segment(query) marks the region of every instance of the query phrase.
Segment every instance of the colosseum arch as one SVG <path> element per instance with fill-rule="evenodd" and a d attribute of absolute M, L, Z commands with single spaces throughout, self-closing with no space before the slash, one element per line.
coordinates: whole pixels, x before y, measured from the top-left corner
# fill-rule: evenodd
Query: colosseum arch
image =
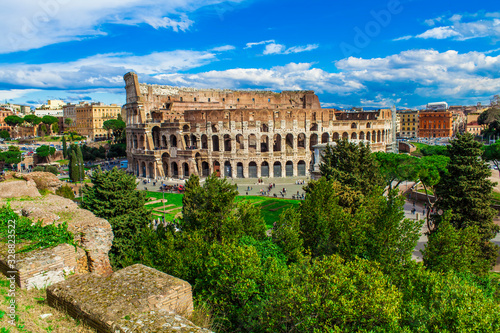
<path fill-rule="evenodd" d="M 172 177 L 177 178 L 179 177 L 178 168 L 178 166 L 176 162 L 172 162 L 171 165 L 171 169 Z"/>
<path fill-rule="evenodd" d="M 213 133 L 217 133 L 218 131 L 218 126 L 215 124 L 214 124 L 211 126 L 212 130 Z"/>
<path fill-rule="evenodd" d="M 318 125 L 317 123 L 313 123 L 311 126 L 310 131 L 318 131 Z"/>
<path fill-rule="evenodd" d="M 258 167 L 256 163 L 257 162 L 251 161 L 248 166 L 249 178 L 257 178 L 258 171 Z"/>
<path fill-rule="evenodd" d="M 144 137 L 145 136 L 141 135 L 139 137 L 139 148 L 141 149 L 145 149 L 145 146 Z"/>
<path fill-rule="evenodd" d="M 363 131 L 362 130 L 359 134 L 359 139 L 361 140 L 365 140 L 365 135 Z"/>
<path fill-rule="evenodd" d="M 282 167 L 281 162 L 277 161 L 273 163 L 273 171 L 274 177 L 281 177 L 282 175 Z"/>
<path fill-rule="evenodd" d="M 183 126 L 183 132 L 188 132 L 190 130 L 190 126 L 186 124 L 186 125 Z"/>
<path fill-rule="evenodd" d="M 269 177 L 269 165 L 267 161 L 263 161 L 261 165 L 261 177 Z"/>
<path fill-rule="evenodd" d="M 172 134 L 171 136 L 170 134 L 170 146 L 173 147 L 177 147 L 177 138 L 176 136 Z"/>
<path fill-rule="evenodd" d="M 151 134 L 152 133 L 153 144 L 155 148 L 161 147 L 160 146 L 160 127 L 157 126 L 153 127 Z"/>
<path fill-rule="evenodd" d="M 377 142 L 381 142 L 381 134 L 380 129 L 377 133 Z"/>
<path fill-rule="evenodd" d="M 261 132 L 269 132 L 269 128 L 267 124 L 263 123 L 261 126 Z"/>
<path fill-rule="evenodd" d="M 242 162 L 238 162 L 236 165 L 236 178 L 244 178 L 244 167 Z"/>
<path fill-rule="evenodd" d="M 231 151 L 232 147 L 231 136 L 229 134 L 225 134 L 223 137 L 224 143 L 224 151 L 229 152 Z"/>
<path fill-rule="evenodd" d="M 189 166 L 188 163 L 184 162 L 182 165 L 183 173 L 183 177 L 185 178 L 189 178 L 190 174 Z"/>
<path fill-rule="evenodd" d="M 297 165 L 297 176 L 305 176 L 306 174 L 306 165 L 305 161 L 301 160 L 300 160 Z"/>
<path fill-rule="evenodd" d="M 133 148 L 136 149 L 138 148 L 138 139 L 136 134 L 134 134 L 133 137 Z"/>
<path fill-rule="evenodd" d="M 348 139 L 349 137 L 348 133 L 347 132 L 343 132 L 342 137 L 342 139 Z"/>
<path fill-rule="evenodd" d="M 355 132 L 354 131 L 351 135 L 351 140 L 357 140 L 357 133 Z"/>
<path fill-rule="evenodd" d="M 207 177 L 211 174 L 210 173 L 209 163 L 205 161 L 203 161 L 201 165 L 202 167 L 202 175 L 203 177 Z"/>
<path fill-rule="evenodd" d="M 332 140 L 339 140 L 340 137 L 338 132 L 334 132 L 332 136 Z"/>
<path fill-rule="evenodd" d="M 281 151 L 281 135 L 279 134 L 275 134 L 273 138 L 273 151 Z"/>
<path fill-rule="evenodd" d="M 167 137 L 166 135 L 162 135 L 161 142 L 161 147 L 164 148 L 168 148 L 168 142 Z"/>
<path fill-rule="evenodd" d="M 188 134 L 185 134 L 183 137 L 185 145 L 186 148 L 190 146 L 190 139 Z"/>
<path fill-rule="evenodd" d="M 143 162 L 141 162 L 141 165 L 142 177 L 145 178 L 147 177 L 146 168 L 146 164 L 143 160 Z"/>
<path fill-rule="evenodd" d="M 294 141 L 293 134 L 290 133 L 286 135 L 286 141 L 285 139 L 286 146 L 286 150 L 293 150 L 294 147 L 293 142 Z"/>
<path fill-rule="evenodd" d="M 148 167 L 148 178 L 155 178 L 155 173 L 154 166 L 153 162 L 149 162 Z"/>
<path fill-rule="evenodd" d="M 318 135 L 315 133 L 310 136 L 310 143 L 309 147 L 311 151 L 313 150 L 313 146 L 317 145 L 318 143 Z"/>
<path fill-rule="evenodd" d="M 322 134 L 322 143 L 328 143 L 329 141 L 329 134 L 325 132 L 325 133 Z"/>
<path fill-rule="evenodd" d="M 260 146 L 261 152 L 268 152 L 269 150 L 269 139 L 267 135 L 262 135 L 261 138 Z"/>
<path fill-rule="evenodd" d="M 198 148 L 198 141 L 197 137 L 193 134 L 191 134 L 191 147 L 192 145 L 195 149 Z"/>
<path fill-rule="evenodd" d="M 374 142 L 375 144 L 376 140 L 376 132 L 375 129 L 372 133 L 372 142 Z"/>
<path fill-rule="evenodd" d="M 369 131 L 367 131 L 366 135 L 366 139 L 367 141 L 371 141 L 371 132 Z"/>
<path fill-rule="evenodd" d="M 206 134 L 203 134 L 201 137 L 201 149 L 208 149 L 208 138 Z"/>
<path fill-rule="evenodd" d="M 165 177 L 166 176 L 168 176 L 169 162 L 170 157 L 169 153 L 165 152 L 164 154 L 163 152 L 161 159 L 162 161 L 162 165 Z"/>
<path fill-rule="evenodd" d="M 294 176 L 293 169 L 293 162 L 291 161 L 287 161 L 285 167 L 286 173 L 286 177 L 292 177 Z"/>
<path fill-rule="evenodd" d="M 217 135 L 213 135 L 212 138 L 212 151 L 220 151 L 219 148 L 220 148 L 219 145 L 219 137 Z"/>
<path fill-rule="evenodd" d="M 366 125 L 367 130 L 368 129 L 371 128 L 371 124 L 369 121 Z"/>
<path fill-rule="evenodd" d="M 356 123 L 352 123 L 351 125 L 351 129 L 357 129 L 357 124 Z"/>
<path fill-rule="evenodd" d="M 297 138 L 297 148 L 302 149 L 300 148 L 305 149 L 306 145 L 306 137 L 304 133 L 300 133 Z"/>

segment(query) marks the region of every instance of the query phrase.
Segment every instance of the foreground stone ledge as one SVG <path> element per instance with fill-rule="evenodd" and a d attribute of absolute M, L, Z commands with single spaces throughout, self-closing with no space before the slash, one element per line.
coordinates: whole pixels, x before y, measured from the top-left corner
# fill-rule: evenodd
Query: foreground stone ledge
<path fill-rule="evenodd" d="M 190 315 L 193 309 L 191 285 L 187 282 L 141 264 L 137 264 L 118 271 L 107 277 L 102 277 L 95 274 L 88 274 L 71 277 L 67 280 L 53 285 L 47 288 L 47 298 L 49 305 L 67 313 L 73 318 L 81 320 L 99 332 L 204 332 L 182 317 L 183 321 L 177 321 L 175 314 Z"/>

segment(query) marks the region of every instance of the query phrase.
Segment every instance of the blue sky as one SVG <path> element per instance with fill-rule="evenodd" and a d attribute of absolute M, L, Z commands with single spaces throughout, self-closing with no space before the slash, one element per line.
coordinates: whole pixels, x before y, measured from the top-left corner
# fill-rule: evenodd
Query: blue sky
<path fill-rule="evenodd" d="M 218 0 L 39 0 L 17 0 L 1 4 L 0 73 L 0 101 L 23 104 L 38 105 L 49 99 L 62 99 L 71 103 L 83 100 L 125 104 L 123 75 L 130 70 L 138 73 L 141 82 L 182 86 L 240 89 L 297 90 L 316 90 L 324 107 L 420 107 L 429 102 L 446 101 L 451 105 L 487 103 L 492 96 L 500 93 L 500 7 L 497 0 L 480 1 L 444 0 L 350 0 L 345 1 L 249 0 L 222 1 Z"/>

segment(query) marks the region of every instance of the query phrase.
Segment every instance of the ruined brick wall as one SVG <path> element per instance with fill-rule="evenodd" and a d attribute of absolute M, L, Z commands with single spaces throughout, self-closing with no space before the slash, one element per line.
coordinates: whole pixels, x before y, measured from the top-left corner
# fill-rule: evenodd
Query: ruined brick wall
<path fill-rule="evenodd" d="M 44 288 L 47 286 L 64 280 L 67 275 L 88 273 L 88 270 L 85 251 L 79 248 L 66 244 L 62 244 L 52 248 L 16 254 L 15 264 L 9 263 L 10 258 L 3 243 L 0 258 L 0 272 L 7 276 L 14 274 L 16 278 L 16 282 L 19 287 L 28 289 L 35 288 Z"/>
<path fill-rule="evenodd" d="M 113 234 L 110 224 L 105 220 L 97 217 L 89 211 L 81 209 L 72 201 L 55 195 L 40 196 L 34 182 L 31 178 L 27 181 L 19 180 L 0 182 L 0 205 L 4 205 L 5 201 L 1 199 L 2 195 L 6 194 L 12 209 L 19 214 L 30 218 L 35 221 L 41 221 L 43 225 L 67 223 L 68 229 L 74 236 L 75 242 L 79 247 L 75 250 L 74 246 L 60 245 L 54 248 L 33 251 L 21 254 L 16 258 L 17 262 L 15 267 L 8 267 L 8 252 L 5 243 L 0 243 L 0 271 L 5 274 L 9 270 L 14 270 L 18 276 L 17 281 L 22 288 L 32 285 L 51 284 L 70 272 L 77 274 L 92 272 L 104 276 L 111 274 L 112 270 L 109 259 L 108 254 L 112 244 Z M 23 199 L 12 198 L 9 188 L 13 183 L 19 189 L 25 188 Z"/>
<path fill-rule="evenodd" d="M 203 177 L 214 172 L 218 175 L 235 178 L 284 177 L 308 177 L 314 162 L 314 146 L 320 143 L 327 143 L 337 139 L 346 138 L 352 141 L 369 142 L 373 151 L 389 151 L 394 144 L 392 111 L 385 109 L 374 111 L 345 112 L 332 109 L 322 109 L 318 98 L 313 91 L 304 91 L 275 93 L 268 91 L 242 91 L 184 88 L 139 84 L 136 75 L 130 73 L 125 76 L 128 103 L 124 107 L 127 112 L 127 155 L 129 163 L 128 170 L 141 177 L 156 178 L 160 177 L 187 178 L 193 173 Z"/>

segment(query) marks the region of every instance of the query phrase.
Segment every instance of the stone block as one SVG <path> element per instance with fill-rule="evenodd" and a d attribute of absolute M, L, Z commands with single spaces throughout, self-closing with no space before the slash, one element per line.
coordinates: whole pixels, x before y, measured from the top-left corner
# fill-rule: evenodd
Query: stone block
<path fill-rule="evenodd" d="M 149 267 L 140 264 L 136 264 L 115 272 L 107 277 L 102 277 L 95 274 L 88 274 L 73 276 L 63 282 L 54 284 L 47 288 L 47 298 L 49 305 L 66 312 L 75 319 L 79 319 L 100 332 L 204 332 L 178 315 L 189 315 L 193 308 L 191 287 L 189 283 Z"/>

